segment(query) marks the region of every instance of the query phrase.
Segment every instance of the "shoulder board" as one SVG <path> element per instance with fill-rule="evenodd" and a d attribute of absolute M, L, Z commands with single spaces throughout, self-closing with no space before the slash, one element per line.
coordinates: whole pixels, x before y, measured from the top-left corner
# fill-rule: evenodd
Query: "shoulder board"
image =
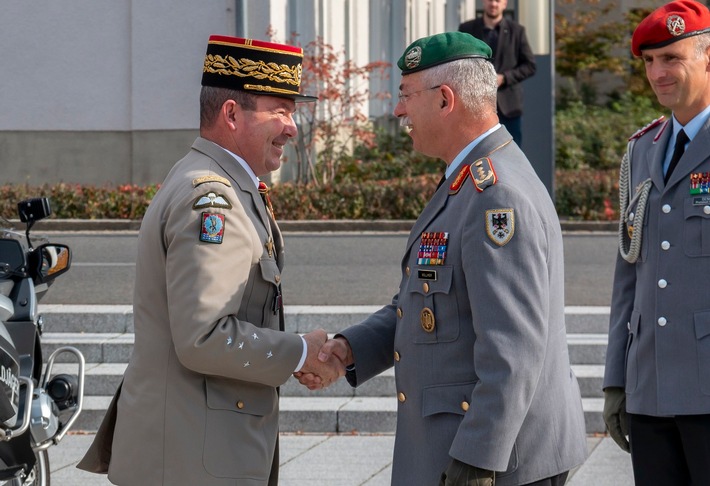
<path fill-rule="evenodd" d="M 223 177 L 216 175 L 208 175 L 193 179 L 192 183 L 194 188 L 202 184 L 212 182 L 217 182 L 225 185 L 231 188 L 231 182 L 227 179 Z"/>
<path fill-rule="evenodd" d="M 470 173 L 476 190 L 477 192 L 481 192 L 488 187 L 497 183 L 497 176 L 491 161 L 490 157 L 484 157 L 477 160 L 469 166 Z"/>
<path fill-rule="evenodd" d="M 642 136 L 652 129 L 659 125 L 665 120 L 665 116 L 661 116 L 642 128 L 635 132 L 630 138 L 629 136 L 629 141 L 640 138 Z"/>

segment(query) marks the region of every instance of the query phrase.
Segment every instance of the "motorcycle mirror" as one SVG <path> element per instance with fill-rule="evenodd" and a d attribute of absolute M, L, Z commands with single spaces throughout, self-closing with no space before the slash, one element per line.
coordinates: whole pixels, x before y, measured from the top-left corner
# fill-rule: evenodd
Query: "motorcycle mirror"
<path fill-rule="evenodd" d="M 13 274 L 19 271 L 25 272 L 25 260 L 23 247 L 20 242 L 14 239 L 0 239 L 0 276 Z"/>
<path fill-rule="evenodd" d="M 32 198 L 18 203 L 18 211 L 21 222 L 26 223 L 26 229 L 25 233 L 28 246 L 32 250 L 32 243 L 29 234 L 31 229 L 35 222 L 48 217 L 51 213 L 51 209 L 49 199 L 45 197 L 38 198 Z"/>
<path fill-rule="evenodd" d="M 18 203 L 18 211 L 21 222 L 28 223 L 32 223 L 48 217 L 51 213 L 51 209 L 49 199 L 45 197 L 40 197 L 26 200 Z"/>
<path fill-rule="evenodd" d="M 41 283 L 49 282 L 69 269 L 71 262 L 71 254 L 70 249 L 67 245 L 59 244 L 43 244 L 34 250 L 32 254 L 33 266 L 35 270 L 36 280 Z"/>

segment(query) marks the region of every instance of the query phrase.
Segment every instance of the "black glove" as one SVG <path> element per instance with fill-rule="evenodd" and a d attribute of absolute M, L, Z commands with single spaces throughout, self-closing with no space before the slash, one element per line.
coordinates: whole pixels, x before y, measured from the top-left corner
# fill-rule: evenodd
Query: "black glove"
<path fill-rule="evenodd" d="M 442 475 L 439 486 L 495 486 L 495 472 L 482 469 L 462 462 L 455 459 L 454 458 L 446 470 Z"/>
<path fill-rule="evenodd" d="M 611 437 L 618 444 L 620 448 L 627 452 L 630 452 L 630 446 L 627 439 L 628 433 L 628 424 L 626 408 L 626 398 L 624 389 L 620 387 L 609 387 L 604 390 L 605 397 L 603 413 L 603 417 Z"/>

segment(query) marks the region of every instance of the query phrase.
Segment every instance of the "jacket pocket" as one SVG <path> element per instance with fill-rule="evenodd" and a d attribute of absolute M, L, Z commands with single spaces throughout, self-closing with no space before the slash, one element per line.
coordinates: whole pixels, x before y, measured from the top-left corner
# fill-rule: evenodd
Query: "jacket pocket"
<path fill-rule="evenodd" d="M 422 390 L 422 417 L 428 417 L 436 414 L 447 413 L 464 416 L 471 406 L 471 395 L 478 381 L 452 384 L 428 386 Z M 517 441 L 513 447 L 507 468 L 504 472 L 497 473 L 496 476 L 501 477 L 511 473 L 517 470 L 519 462 L 517 447 Z M 477 413 L 473 409 L 471 413 Z"/>
<path fill-rule="evenodd" d="M 246 478 L 262 481 L 267 481 L 273 457 L 278 429 L 277 417 L 278 407 L 276 390 L 271 387 L 210 376 L 205 379 L 205 391 L 206 395 L 205 428 L 203 455 L 203 463 L 207 472 L 215 477 L 232 478 Z"/>
<path fill-rule="evenodd" d="M 707 204 L 694 204 L 696 198 L 690 197 L 685 199 L 684 204 L 683 247 L 686 255 L 692 257 L 710 256 L 710 212 L 706 212 Z"/>
<path fill-rule="evenodd" d="M 636 390 L 638 382 L 638 335 L 640 324 L 641 315 L 638 311 L 634 310 L 631 315 L 629 323 L 628 322 L 629 330 L 627 341 L 625 365 L 626 367 L 626 385 L 625 389 L 627 393 L 631 393 Z"/>
<path fill-rule="evenodd" d="M 461 415 L 466 413 L 464 408 L 468 409 L 471 399 L 472 392 L 477 381 L 466 382 L 454 384 L 436 385 L 425 387 L 422 391 L 422 418 L 441 413 L 451 413 Z M 467 404 L 463 407 L 464 402 Z"/>
<path fill-rule="evenodd" d="M 407 286 L 407 295 L 410 302 L 406 307 L 408 313 L 414 312 L 419 314 L 407 316 L 408 320 L 413 323 L 413 342 L 417 344 L 425 344 L 455 341 L 459 335 L 459 323 L 456 298 L 452 293 L 453 279 L 453 267 L 449 265 L 441 266 L 415 266 Z"/>
<path fill-rule="evenodd" d="M 710 395 L 710 310 L 709 310 L 694 313 L 694 322 L 695 330 L 699 372 L 699 379 L 701 392 L 706 395 Z"/>

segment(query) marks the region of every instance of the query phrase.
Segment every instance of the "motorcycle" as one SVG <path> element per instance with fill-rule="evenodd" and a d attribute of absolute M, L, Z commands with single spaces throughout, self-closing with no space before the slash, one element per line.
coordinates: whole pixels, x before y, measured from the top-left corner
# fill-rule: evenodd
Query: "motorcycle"
<path fill-rule="evenodd" d="M 47 217 L 52 213 L 48 198 L 35 198 L 18 203 L 19 220 L 26 224 L 25 235 L 12 229 L 11 223 L 3 218 L 0 234 L 0 486 L 46 486 L 50 485 L 49 448 L 59 443 L 77 419 L 82 409 L 85 361 L 81 352 L 74 347 L 64 346 L 54 350 L 44 364 L 42 346 L 43 320 L 38 311 L 38 303 L 56 279 L 69 270 L 71 263 L 71 251 L 67 245 L 51 243 L 45 238 L 31 236 L 30 231 L 35 222 Z M 77 367 L 77 374 L 65 373 L 53 374 L 53 365 L 60 355 L 72 355 Z"/>

